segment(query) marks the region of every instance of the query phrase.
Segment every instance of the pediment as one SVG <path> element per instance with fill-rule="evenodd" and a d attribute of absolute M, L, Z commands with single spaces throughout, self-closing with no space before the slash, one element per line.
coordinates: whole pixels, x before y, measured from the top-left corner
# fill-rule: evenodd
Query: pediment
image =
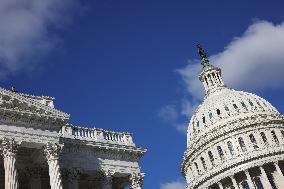
<path fill-rule="evenodd" d="M 21 118 L 27 120 L 42 122 L 58 122 L 56 121 L 64 122 L 68 121 L 70 115 L 67 114 L 54 108 L 44 104 L 37 100 L 36 99 L 24 94 L 11 91 L 0 87 L 0 114 L 3 116 L 8 115 L 10 118 L 12 114 L 13 115 L 17 118 Z"/>

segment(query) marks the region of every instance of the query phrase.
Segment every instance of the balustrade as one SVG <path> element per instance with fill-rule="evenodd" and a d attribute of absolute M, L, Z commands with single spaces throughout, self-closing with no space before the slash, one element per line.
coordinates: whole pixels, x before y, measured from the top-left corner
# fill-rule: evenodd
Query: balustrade
<path fill-rule="evenodd" d="M 97 128 L 87 128 L 75 126 L 71 126 L 67 125 L 69 126 L 64 126 L 62 129 L 62 134 L 66 137 L 70 136 L 75 137 L 79 139 L 85 140 L 89 140 L 102 141 L 102 142 L 107 141 L 118 143 L 121 143 L 127 145 L 134 145 L 133 140 L 132 142 L 132 137 L 130 133 L 121 132 L 117 132 L 109 131 Z"/>

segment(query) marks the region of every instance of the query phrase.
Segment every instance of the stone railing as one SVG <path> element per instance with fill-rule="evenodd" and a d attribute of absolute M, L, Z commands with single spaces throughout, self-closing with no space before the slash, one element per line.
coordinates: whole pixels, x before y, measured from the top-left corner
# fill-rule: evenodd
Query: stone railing
<path fill-rule="evenodd" d="M 0 87 L 0 93 L 4 95 L 10 96 L 21 101 L 25 102 L 31 104 L 29 105 L 39 106 L 44 110 L 48 112 L 51 112 L 59 117 L 62 117 L 64 119 L 69 119 L 70 115 L 61 111 L 55 109 L 51 107 L 43 105 L 38 101 L 31 98 L 27 98 L 22 95 L 20 94 L 22 93 L 16 93 L 6 89 Z"/>
<path fill-rule="evenodd" d="M 87 140 L 100 142 L 104 142 L 123 145 L 135 146 L 132 139 L 132 135 L 130 133 L 124 132 L 118 132 L 108 131 L 103 129 L 97 128 L 89 128 L 76 126 L 70 125 L 66 125 L 68 126 L 63 126 L 61 132 L 65 138 L 72 138 L 82 140 Z"/>

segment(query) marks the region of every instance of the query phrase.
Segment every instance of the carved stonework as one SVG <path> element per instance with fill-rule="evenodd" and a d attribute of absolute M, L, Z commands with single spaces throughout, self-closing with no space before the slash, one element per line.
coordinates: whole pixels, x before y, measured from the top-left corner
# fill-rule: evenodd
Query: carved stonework
<path fill-rule="evenodd" d="M 141 189 L 142 187 L 144 176 L 144 174 L 140 173 L 133 173 L 130 177 L 130 188 L 133 189 Z"/>
<path fill-rule="evenodd" d="M 58 160 L 60 155 L 62 151 L 63 145 L 56 144 L 54 143 L 55 144 L 51 143 L 47 143 L 43 148 L 44 154 L 48 161 L 54 160 Z"/>
<path fill-rule="evenodd" d="M 4 157 L 11 156 L 15 156 L 18 148 L 18 145 L 14 138 L 10 139 L 7 138 L 3 138 L 1 145 L 2 149 L 2 154 Z"/>

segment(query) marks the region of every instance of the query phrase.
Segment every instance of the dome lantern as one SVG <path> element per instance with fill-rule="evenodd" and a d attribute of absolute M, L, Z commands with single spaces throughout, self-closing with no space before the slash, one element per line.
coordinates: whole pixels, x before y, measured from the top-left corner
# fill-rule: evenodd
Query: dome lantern
<path fill-rule="evenodd" d="M 201 64 L 203 67 L 202 71 L 199 75 L 199 80 L 203 83 L 205 90 L 205 92 L 206 96 L 213 91 L 214 91 L 219 88 L 225 86 L 223 80 L 221 76 L 221 69 L 217 67 L 212 66 L 207 58 L 206 54 L 202 47 L 199 45 L 197 45 L 199 56 L 200 54 L 201 60 Z"/>

